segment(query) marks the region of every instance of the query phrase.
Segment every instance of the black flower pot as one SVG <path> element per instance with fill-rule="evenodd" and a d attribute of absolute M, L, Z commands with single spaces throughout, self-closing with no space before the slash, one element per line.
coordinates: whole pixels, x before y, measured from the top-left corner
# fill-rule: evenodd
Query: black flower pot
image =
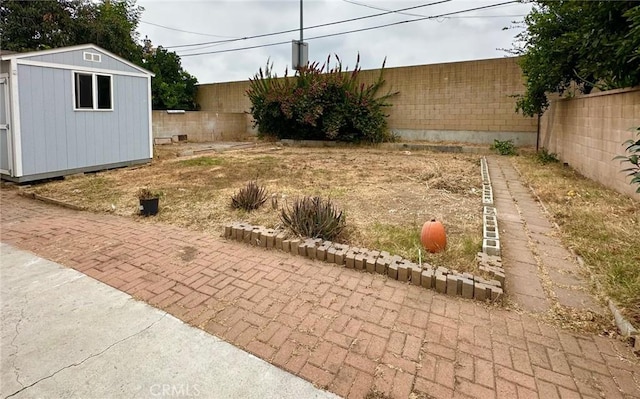
<path fill-rule="evenodd" d="M 140 199 L 140 214 L 143 216 L 147 216 L 156 215 L 158 212 L 159 198 L 153 198 L 149 199 Z"/>

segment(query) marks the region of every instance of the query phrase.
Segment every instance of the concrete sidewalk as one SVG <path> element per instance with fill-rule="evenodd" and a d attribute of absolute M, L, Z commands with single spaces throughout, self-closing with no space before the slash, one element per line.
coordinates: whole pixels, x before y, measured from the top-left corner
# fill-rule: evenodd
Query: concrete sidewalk
<path fill-rule="evenodd" d="M 255 357 L 206 332 L 189 326 L 167 313 L 135 300 L 128 295 L 75 271 L 4 244 L 0 244 L 0 268 L 2 313 L 1 364 L 0 392 L 3 398 L 29 398 L 33 397 L 76 398 L 198 397 L 209 398 L 334 398 L 333 394 L 314 388 L 312 384 Z"/>

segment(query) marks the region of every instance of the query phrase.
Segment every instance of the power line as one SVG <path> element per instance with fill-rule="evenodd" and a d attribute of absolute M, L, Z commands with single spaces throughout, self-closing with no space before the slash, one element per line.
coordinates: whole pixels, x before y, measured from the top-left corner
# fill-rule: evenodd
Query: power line
<path fill-rule="evenodd" d="M 372 30 L 408 23 L 432 19 L 436 19 L 467 12 L 475 11 L 497 7 L 515 3 L 519 3 L 519 0 L 513 0 L 506 2 L 451 12 L 438 15 L 428 16 L 422 17 L 417 19 L 401 21 L 387 24 L 341 32 L 307 38 L 306 40 L 311 40 L 324 38 Z M 291 43 L 288 41 L 283 41 L 281 42 L 271 43 L 259 45 L 237 48 L 214 51 L 180 55 L 180 57 L 198 56 L 203 55 L 224 53 L 228 52 L 232 52 L 279 45 Z"/>
<path fill-rule="evenodd" d="M 405 8 L 393 11 L 389 11 L 372 15 L 359 17 L 338 21 L 316 25 L 304 28 L 306 30 L 352 22 L 364 19 L 376 17 L 391 14 L 399 11 L 403 11 L 431 6 L 449 2 L 453 0 L 441 0 L 433 2 Z M 294 32 L 298 32 L 299 28 L 288 30 L 245 37 L 239 38 L 206 42 L 181 45 L 167 46 L 162 47 L 173 49 L 191 47 L 211 44 L 228 43 L 236 41 L 252 39 L 265 37 L 284 34 Z"/>
<path fill-rule="evenodd" d="M 424 15 L 408 13 L 403 12 L 399 11 L 394 11 L 387 9 L 382 8 L 373 6 L 366 4 L 350 0 L 341 0 L 344 2 L 376 10 L 381 11 L 386 11 L 400 14 L 405 15 L 417 17 L 425 17 Z"/>
<path fill-rule="evenodd" d="M 140 20 L 141 23 L 158 27 L 170 30 L 186 33 L 205 36 L 223 38 L 234 38 L 231 36 L 227 36 L 210 34 L 198 32 L 189 31 L 171 27 L 146 21 L 142 20 Z"/>
<path fill-rule="evenodd" d="M 385 11 L 397 13 L 403 15 L 411 16 L 416 17 L 428 17 L 421 14 L 408 13 L 399 11 L 395 11 L 384 8 L 378 7 L 363 3 L 358 2 L 351 0 L 342 0 L 343 2 L 368 8 L 380 11 Z M 516 14 L 514 15 L 485 15 L 463 16 L 457 16 L 449 17 L 446 19 L 463 18 L 506 18 L 523 17 L 527 14 Z"/>

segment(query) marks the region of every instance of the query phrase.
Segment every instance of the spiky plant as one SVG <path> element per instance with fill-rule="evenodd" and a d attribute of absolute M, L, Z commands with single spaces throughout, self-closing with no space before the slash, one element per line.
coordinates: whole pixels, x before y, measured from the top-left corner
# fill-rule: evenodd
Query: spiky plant
<path fill-rule="evenodd" d="M 283 207 L 280 217 L 282 223 L 294 233 L 302 237 L 321 238 L 327 240 L 332 240 L 339 236 L 345 227 L 345 215 L 332 204 L 331 200 L 324 200 L 319 197 L 305 197 L 301 199 L 296 199 L 291 207 Z"/>
<path fill-rule="evenodd" d="M 247 211 L 251 211 L 257 209 L 264 204 L 267 198 L 267 194 L 265 188 L 259 185 L 254 181 L 250 181 L 246 186 L 241 189 L 232 196 L 232 207 L 238 209 L 243 209 Z"/>

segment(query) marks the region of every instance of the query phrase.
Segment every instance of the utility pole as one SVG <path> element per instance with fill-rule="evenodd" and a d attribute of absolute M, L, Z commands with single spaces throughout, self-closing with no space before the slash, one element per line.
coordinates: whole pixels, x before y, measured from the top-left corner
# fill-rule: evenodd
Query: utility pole
<path fill-rule="evenodd" d="M 303 0 L 300 0 L 300 37 L 299 41 L 293 40 L 292 43 L 292 63 L 293 69 L 298 69 L 305 66 L 308 62 L 308 47 L 307 43 L 304 43 L 304 35 L 303 31 L 304 27 L 303 22 Z"/>

